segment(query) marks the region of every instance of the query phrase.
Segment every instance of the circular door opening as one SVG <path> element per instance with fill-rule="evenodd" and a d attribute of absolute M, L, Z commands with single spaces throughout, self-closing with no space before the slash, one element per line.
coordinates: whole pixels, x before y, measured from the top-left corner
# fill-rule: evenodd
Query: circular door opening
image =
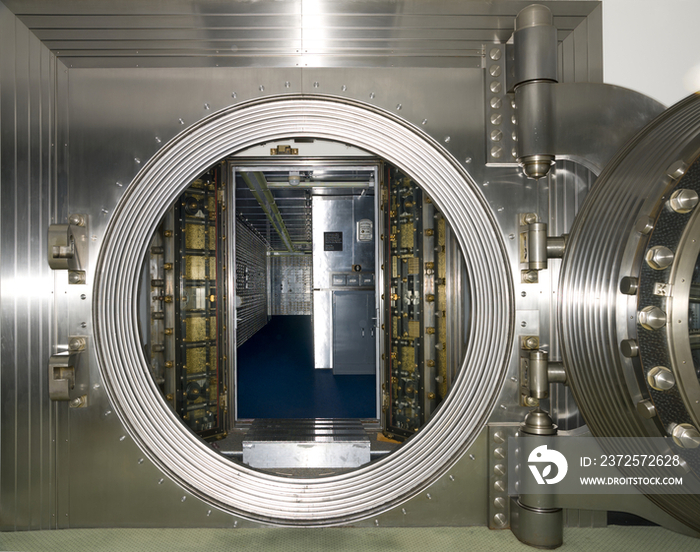
<path fill-rule="evenodd" d="M 512 296 L 510 272 L 500 234 L 490 211 L 472 179 L 440 145 L 418 129 L 388 113 L 363 104 L 312 96 L 296 97 L 287 96 L 248 103 L 216 113 L 183 132 L 164 147 L 142 169 L 123 196 L 107 230 L 100 255 L 93 310 L 97 358 L 107 392 L 126 429 L 153 462 L 187 490 L 219 508 L 245 518 L 285 525 L 332 525 L 372 516 L 410 498 L 445 473 L 460 457 L 484 427 L 501 387 L 512 342 Z M 190 183 L 220 159 L 259 143 L 291 137 L 338 141 L 370 151 L 419 183 L 453 229 L 456 242 L 464 253 L 471 300 L 471 321 L 463 365 L 452 389 L 424 429 L 393 454 L 349 473 L 312 479 L 288 478 L 262 473 L 222 457 L 193 434 L 167 404 L 157 384 L 151 376 L 138 331 L 138 295 L 140 266 L 163 215 Z"/>
<path fill-rule="evenodd" d="M 383 457 L 417 434 L 440 408 L 457 379 L 467 347 L 471 299 L 465 261 L 452 228 L 431 197 L 415 181 L 385 160 L 343 144 L 307 138 L 257 146 L 220 160 L 192 182 L 166 212 L 152 238 L 142 267 L 139 305 L 141 342 L 152 376 L 164 398 L 183 423 L 225 457 L 278 475 L 308 477 L 341 474 Z"/>

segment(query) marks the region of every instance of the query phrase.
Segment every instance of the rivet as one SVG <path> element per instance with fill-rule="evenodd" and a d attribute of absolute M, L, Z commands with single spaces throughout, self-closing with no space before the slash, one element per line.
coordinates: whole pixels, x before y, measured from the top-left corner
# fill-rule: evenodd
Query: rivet
<path fill-rule="evenodd" d="M 449 477 L 450 481 L 454 482 L 455 480 L 454 476 L 450 474 L 448 477 Z"/>
<path fill-rule="evenodd" d="M 402 109 L 402 105 L 400 102 L 398 105 L 397 103 L 396 109 L 397 111 Z"/>
<path fill-rule="evenodd" d="M 511 118 L 511 123 L 515 125 L 517 125 L 517 119 L 515 115 L 512 115 Z"/>
<path fill-rule="evenodd" d="M 501 409 L 506 410 L 507 410 L 507 406 L 503 404 L 501 404 L 500 407 Z"/>
<path fill-rule="evenodd" d="M 161 143 L 162 141 L 160 137 L 156 136 L 155 139 L 155 140 L 157 143 Z"/>
<path fill-rule="evenodd" d="M 313 87 L 315 88 L 319 88 L 320 85 L 318 81 L 317 81 L 313 83 Z"/>
<path fill-rule="evenodd" d="M 423 125 L 425 125 L 427 123 L 427 119 L 423 119 L 421 123 Z"/>
<path fill-rule="evenodd" d="M 231 97 L 235 99 L 236 97 L 237 99 L 237 94 L 236 92 L 232 92 Z"/>
<path fill-rule="evenodd" d="M 234 523 L 233 527 L 236 528 L 238 525 L 238 521 L 234 521 Z"/>
<path fill-rule="evenodd" d="M 185 124 L 183 119 L 181 118 L 178 119 L 178 120 L 181 125 L 184 125 Z"/>
<path fill-rule="evenodd" d="M 445 144 L 446 143 L 449 143 L 451 139 L 451 137 L 450 136 L 446 136 L 444 139 Z"/>
<path fill-rule="evenodd" d="M 141 458 L 138 460 L 138 464 L 140 465 L 143 464 L 144 460 L 145 459 Z"/>
<path fill-rule="evenodd" d="M 493 48 L 492 50 L 491 48 L 489 55 L 492 60 L 497 61 L 501 59 L 502 54 L 501 50 L 497 48 Z"/>
<path fill-rule="evenodd" d="M 120 435 L 119 441 L 122 442 L 124 441 L 126 437 L 124 436 L 126 435 L 122 435 L 121 437 Z"/>
<path fill-rule="evenodd" d="M 111 414 L 111 410 L 107 410 L 104 414 L 104 416 L 109 416 Z"/>
<path fill-rule="evenodd" d="M 264 90 L 264 85 L 260 85 L 259 87 L 259 91 L 263 92 Z"/>
<path fill-rule="evenodd" d="M 116 186 L 121 187 L 124 185 L 119 181 L 117 181 L 116 184 Z"/>
<path fill-rule="evenodd" d="M 516 148 L 511 151 L 511 156 L 515 159 L 517 159 L 518 156 Z M 521 175 L 522 177 L 522 172 Z"/>
<path fill-rule="evenodd" d="M 164 480 L 165 479 L 161 478 L 158 480 L 158 484 L 160 485 L 163 484 Z"/>
<path fill-rule="evenodd" d="M 489 68 L 489 72 L 491 76 L 495 78 L 500 76 L 502 72 L 502 69 L 500 65 L 493 65 Z"/>
<path fill-rule="evenodd" d="M 210 510 L 208 510 L 206 515 L 207 515 L 208 518 L 211 514 L 213 512 Z"/>
<path fill-rule="evenodd" d="M 109 211 L 106 209 L 102 208 L 101 211 L 104 214 L 108 214 Z"/>
<path fill-rule="evenodd" d="M 515 142 L 519 141 L 518 140 L 518 136 L 516 131 L 513 131 L 511 135 L 512 140 Z"/>
<path fill-rule="evenodd" d="M 502 89 L 502 87 L 501 83 L 497 81 L 493 81 L 490 85 L 490 89 L 492 93 L 500 93 Z"/>
<path fill-rule="evenodd" d="M 186 498 L 186 496 L 182 496 L 181 501 L 181 502 L 185 502 Z"/>
<path fill-rule="evenodd" d="M 379 521 L 380 520 L 376 519 L 374 521 L 375 526 L 379 526 Z"/>
<path fill-rule="evenodd" d="M 469 458 L 472 460 L 475 460 L 475 456 L 473 454 L 469 454 Z"/>
<path fill-rule="evenodd" d="M 428 500 L 432 500 L 432 497 L 430 493 L 427 493 L 426 496 Z"/>
<path fill-rule="evenodd" d="M 374 99 L 375 97 L 375 93 L 373 92 L 371 92 L 369 96 L 371 98 L 369 99 Z"/>
<path fill-rule="evenodd" d="M 402 508 L 401 510 L 403 515 L 407 515 L 407 512 L 405 508 Z"/>
<path fill-rule="evenodd" d="M 343 90 L 343 92 L 347 90 L 347 86 L 346 85 L 342 85 L 341 90 L 342 92 Z"/>
<path fill-rule="evenodd" d="M 210 105 L 207 103 L 204 104 L 204 109 L 207 110 L 211 109 L 210 108 Z"/>
<path fill-rule="evenodd" d="M 468 164 L 472 163 L 472 159 L 471 157 L 467 157 L 466 159 L 465 157 L 465 163 Z"/>

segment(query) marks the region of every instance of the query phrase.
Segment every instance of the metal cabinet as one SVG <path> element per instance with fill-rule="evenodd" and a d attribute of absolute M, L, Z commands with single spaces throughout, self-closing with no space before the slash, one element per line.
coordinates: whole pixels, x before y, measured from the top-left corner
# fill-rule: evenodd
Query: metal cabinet
<path fill-rule="evenodd" d="M 374 374 L 376 370 L 375 355 L 376 351 L 375 326 L 375 292 L 368 290 L 356 291 L 334 291 L 332 304 L 333 352 L 333 375 L 347 375 Z"/>

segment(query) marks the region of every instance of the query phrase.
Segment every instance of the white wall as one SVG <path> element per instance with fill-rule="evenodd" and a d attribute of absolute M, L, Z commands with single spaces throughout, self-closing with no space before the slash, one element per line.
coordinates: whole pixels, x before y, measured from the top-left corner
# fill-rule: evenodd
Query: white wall
<path fill-rule="evenodd" d="M 618 85 L 633 89 L 648 95 L 667 105 L 675 103 L 692 92 L 700 91 L 700 0 L 602 0 L 603 20 L 604 79 L 606 83 Z"/>

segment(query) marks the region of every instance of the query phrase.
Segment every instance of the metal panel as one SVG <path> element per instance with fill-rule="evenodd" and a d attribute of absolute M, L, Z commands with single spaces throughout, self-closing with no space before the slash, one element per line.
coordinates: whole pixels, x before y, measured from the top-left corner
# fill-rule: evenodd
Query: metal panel
<path fill-rule="evenodd" d="M 45 260 L 45 247 L 48 225 L 62 218 L 65 212 L 65 190 L 56 190 L 54 134 L 56 130 L 55 107 L 55 71 L 61 65 L 40 41 L 0 3 L 0 142 L 2 146 L 0 157 L 0 202 L 3 211 L 0 220 L 0 269 L 2 300 L 0 310 L 0 338 L 2 342 L 0 385 L 0 529 L 43 529 L 56 525 L 55 428 L 57 407 L 67 411 L 67 404 L 55 406 L 49 402 L 47 388 L 47 362 L 55 347 L 53 276 Z"/>
<path fill-rule="evenodd" d="M 236 292 L 237 300 L 240 304 L 236 309 L 237 326 L 236 333 L 236 343 L 238 348 L 263 327 L 268 323 L 267 260 L 267 249 L 262 239 L 237 219 L 236 224 Z"/>
<path fill-rule="evenodd" d="M 268 262 L 271 283 L 269 293 L 270 315 L 312 315 L 312 257 L 308 255 L 285 255 L 269 255 Z"/>
<path fill-rule="evenodd" d="M 373 318 L 375 314 L 375 291 L 333 291 L 333 351 L 333 375 L 350 374 L 375 374 L 376 370 L 375 352 L 376 348 L 376 333 Z"/>
<path fill-rule="evenodd" d="M 482 42 L 507 42 L 512 32 L 513 18 L 529 1 L 473 2 L 450 0 L 427 2 L 368 0 L 348 3 L 341 0 L 207 3 L 186 0 L 164 3 L 153 0 L 135 3 L 26 0 L 6 0 L 9 6 L 69 67 L 190 67 L 194 66 L 359 67 L 481 67 Z M 560 40 L 565 40 L 597 6 L 597 2 L 563 1 L 550 3 Z"/>

